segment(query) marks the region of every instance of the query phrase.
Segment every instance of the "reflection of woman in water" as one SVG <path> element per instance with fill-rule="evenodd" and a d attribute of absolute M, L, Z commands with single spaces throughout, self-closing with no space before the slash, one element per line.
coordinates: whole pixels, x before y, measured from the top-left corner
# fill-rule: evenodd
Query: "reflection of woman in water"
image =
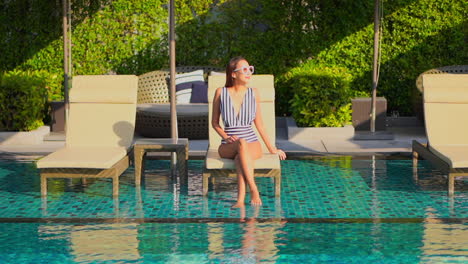
<path fill-rule="evenodd" d="M 286 239 L 284 228 L 286 221 L 282 221 L 279 217 L 276 221 L 272 219 L 265 223 L 257 221 L 259 213 L 260 207 L 256 206 L 251 208 L 252 217 L 246 218 L 246 207 L 239 207 L 240 213 L 240 221 L 239 225 L 227 225 L 224 223 L 208 223 L 208 249 L 209 257 L 212 262 L 220 262 L 247 263 L 270 262 L 274 263 L 279 256 L 279 246 L 283 246 Z M 236 242 L 239 238 L 241 243 L 240 247 Z"/>
<path fill-rule="evenodd" d="M 255 207 L 254 216 L 251 218 L 245 219 L 245 207 L 241 207 L 241 222 L 245 222 L 244 231 L 244 237 L 242 241 L 242 255 L 249 258 L 254 258 L 255 262 L 268 261 L 275 261 L 278 257 L 279 250 L 277 246 L 279 245 L 277 241 L 282 228 L 286 222 L 281 220 L 267 223 L 258 223 L 256 219 L 258 217 L 259 207 Z"/>
<path fill-rule="evenodd" d="M 257 206 L 262 204 L 258 189 L 254 180 L 253 165 L 253 161 L 262 157 L 262 151 L 260 143 L 252 127 L 253 122 L 270 153 L 275 153 L 279 155 L 280 159 L 284 160 L 287 157 L 283 151 L 272 146 L 266 133 L 263 124 L 260 106 L 260 98 L 259 93 L 256 88 L 248 88 L 247 85 L 253 73 L 254 69 L 243 57 L 236 57 L 231 59 L 226 69 L 226 82 L 225 87 L 216 90 L 213 102 L 213 107 L 212 126 L 222 138 L 222 143 L 219 147 L 218 152 L 221 157 L 235 160 L 238 182 L 238 195 L 236 204 L 232 207 L 243 207 L 245 198 L 246 184 L 248 184 L 251 192 L 251 204 Z M 219 123 L 220 116 L 222 116 L 225 127 L 222 129 Z"/>

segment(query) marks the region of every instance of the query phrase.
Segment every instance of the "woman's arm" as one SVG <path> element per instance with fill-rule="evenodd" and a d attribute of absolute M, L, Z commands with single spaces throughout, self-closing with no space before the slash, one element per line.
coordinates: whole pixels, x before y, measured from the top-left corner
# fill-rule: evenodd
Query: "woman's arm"
<path fill-rule="evenodd" d="M 283 161 L 286 157 L 285 153 L 281 150 L 277 149 L 276 147 L 272 145 L 268 136 L 264 128 L 263 117 L 262 117 L 260 100 L 260 96 L 257 89 L 255 87 L 254 89 L 256 101 L 256 116 L 254 122 L 257 129 L 266 146 L 270 153 L 274 154 L 278 154 Z"/>
<path fill-rule="evenodd" d="M 215 130 L 221 137 L 223 139 L 230 143 L 232 137 L 229 137 L 224 131 L 220 125 L 220 97 L 222 88 L 217 88 L 217 89 L 214 96 L 213 102 L 212 117 L 211 124 L 212 126 Z"/>

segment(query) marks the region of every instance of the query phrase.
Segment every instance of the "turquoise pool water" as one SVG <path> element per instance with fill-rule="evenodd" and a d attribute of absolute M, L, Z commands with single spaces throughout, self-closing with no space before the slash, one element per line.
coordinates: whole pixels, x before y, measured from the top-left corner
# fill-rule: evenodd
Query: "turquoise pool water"
<path fill-rule="evenodd" d="M 189 180 L 188 189 L 181 187 L 168 174 L 169 161 L 148 161 L 144 186 L 135 189 L 132 166 L 121 176 L 120 199 L 112 199 L 111 182 L 107 180 L 89 180 L 85 187 L 77 180 L 49 180 L 49 195 L 47 199 L 40 199 L 39 174 L 33 162 L 0 161 L 0 263 L 287 263 L 468 263 L 468 200 L 466 180 L 457 180 L 455 198 L 449 199 L 446 194 L 445 177 L 422 161 L 419 166 L 419 179 L 414 178 L 410 159 L 370 159 L 341 157 L 309 160 L 289 160 L 282 162 L 282 199 L 275 199 L 272 181 L 267 178 L 257 179 L 264 203 L 258 210 L 247 205 L 245 211 L 230 208 L 236 197 L 234 179 L 218 181 L 205 200 L 201 195 L 201 183 L 202 161 L 189 161 Z"/>
<path fill-rule="evenodd" d="M 466 263 L 467 243 L 466 238 L 467 226 L 460 224 L 434 224 L 420 223 L 406 224 L 372 223 L 354 224 L 340 223 L 336 224 L 324 223 L 290 223 L 272 222 L 270 223 L 185 223 L 181 224 L 163 223 L 77 224 L 0 224 L 2 247 L 0 253 L 0 262 L 5 263 L 254 263 L 258 262 L 275 263 Z"/>

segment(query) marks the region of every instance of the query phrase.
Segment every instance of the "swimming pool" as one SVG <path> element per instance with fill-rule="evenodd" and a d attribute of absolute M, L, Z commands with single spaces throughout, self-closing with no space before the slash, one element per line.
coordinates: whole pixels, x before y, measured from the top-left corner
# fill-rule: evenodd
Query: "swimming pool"
<path fill-rule="evenodd" d="M 171 180 L 167 171 L 168 161 L 154 160 L 148 162 L 143 188 L 135 188 L 132 167 L 121 176 L 120 198 L 113 200 L 111 182 L 107 180 L 89 180 L 87 186 L 81 185 L 78 180 L 49 180 L 49 197 L 45 200 L 40 197 L 38 172 L 32 162 L 0 162 L 0 263 L 241 263 L 255 263 L 260 261 L 269 263 L 358 263 L 466 263 L 468 259 L 467 194 L 467 181 L 457 181 L 455 197 L 450 200 L 446 194 L 445 178 L 423 161 L 419 166 L 419 181 L 413 179 L 410 159 L 382 159 L 350 157 L 282 161 L 282 198 L 275 200 L 273 186 L 268 178 L 257 179 L 264 204 L 258 211 L 248 205 L 244 211 L 229 208 L 236 198 L 234 179 L 218 181 L 205 200 L 201 195 L 201 181 L 202 161 L 189 161 L 189 187 L 187 191 Z"/>

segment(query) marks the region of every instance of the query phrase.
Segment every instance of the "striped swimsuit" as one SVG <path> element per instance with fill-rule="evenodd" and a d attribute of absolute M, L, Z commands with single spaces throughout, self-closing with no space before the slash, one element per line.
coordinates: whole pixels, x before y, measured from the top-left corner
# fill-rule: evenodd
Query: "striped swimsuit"
<path fill-rule="evenodd" d="M 237 117 L 234 108 L 232 100 L 227 88 L 223 86 L 220 99 L 220 108 L 221 114 L 224 124 L 224 130 L 228 136 L 236 136 L 244 139 L 248 142 L 253 142 L 258 141 L 257 135 L 255 133 L 252 127 L 252 123 L 256 116 L 256 102 L 254 92 L 252 88 L 248 88 L 246 92 L 240 107 L 239 113 Z M 223 138 L 221 142 L 224 145 L 226 142 Z"/>

